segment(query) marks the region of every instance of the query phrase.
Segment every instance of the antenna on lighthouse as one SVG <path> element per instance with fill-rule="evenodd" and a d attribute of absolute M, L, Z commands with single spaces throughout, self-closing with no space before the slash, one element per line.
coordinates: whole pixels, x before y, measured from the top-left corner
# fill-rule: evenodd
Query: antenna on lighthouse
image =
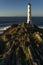
<path fill-rule="evenodd" d="M 27 12 L 27 23 L 29 24 L 31 20 L 31 5 L 32 4 L 28 3 Z"/>

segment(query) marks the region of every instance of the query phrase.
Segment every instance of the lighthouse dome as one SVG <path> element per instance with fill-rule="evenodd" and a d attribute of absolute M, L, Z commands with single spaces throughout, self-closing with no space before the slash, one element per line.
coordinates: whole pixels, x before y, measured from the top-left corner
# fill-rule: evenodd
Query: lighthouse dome
<path fill-rule="evenodd" d="M 31 6 L 31 4 L 29 3 L 27 4 Z"/>

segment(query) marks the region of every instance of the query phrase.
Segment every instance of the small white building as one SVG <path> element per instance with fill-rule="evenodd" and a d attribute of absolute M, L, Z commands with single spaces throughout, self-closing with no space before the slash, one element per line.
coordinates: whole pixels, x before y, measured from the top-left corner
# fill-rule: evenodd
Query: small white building
<path fill-rule="evenodd" d="M 29 24 L 31 20 L 31 5 L 32 4 L 28 3 L 27 14 L 27 23 Z"/>

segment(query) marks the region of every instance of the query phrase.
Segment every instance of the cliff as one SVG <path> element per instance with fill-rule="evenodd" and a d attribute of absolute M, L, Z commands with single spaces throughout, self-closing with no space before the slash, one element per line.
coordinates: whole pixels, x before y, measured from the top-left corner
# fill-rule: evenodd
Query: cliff
<path fill-rule="evenodd" d="M 29 65 L 27 64 L 32 65 L 40 65 L 38 64 L 43 65 L 43 30 L 38 28 L 36 25 L 33 25 L 25 23 L 20 23 L 22 24 L 17 25 L 19 24 L 13 24 L 10 28 L 5 31 L 4 32 L 1 36 L 0 38 L 0 42 L 1 40 L 4 41 L 0 43 L 4 43 L 2 45 L 4 44 L 4 47 L 2 47 L 4 48 L 0 47 L 1 48 L 3 49 L 1 49 L 0 50 L 1 51 L 3 52 L 0 52 L 0 58 L 2 61 L 0 61 L 0 63 L 2 63 L 4 65 Z M 6 62 L 6 60 L 7 60 L 7 61 Z"/>

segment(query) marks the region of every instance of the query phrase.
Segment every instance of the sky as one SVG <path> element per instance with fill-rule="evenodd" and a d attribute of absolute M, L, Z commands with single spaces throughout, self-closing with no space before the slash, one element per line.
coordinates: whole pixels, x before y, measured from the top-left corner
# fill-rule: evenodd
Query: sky
<path fill-rule="evenodd" d="M 30 1 L 31 4 L 31 15 L 34 16 L 43 16 L 43 0 L 0 0 L 0 15 L 1 17 L 6 16 L 27 16 L 27 6 Z"/>

